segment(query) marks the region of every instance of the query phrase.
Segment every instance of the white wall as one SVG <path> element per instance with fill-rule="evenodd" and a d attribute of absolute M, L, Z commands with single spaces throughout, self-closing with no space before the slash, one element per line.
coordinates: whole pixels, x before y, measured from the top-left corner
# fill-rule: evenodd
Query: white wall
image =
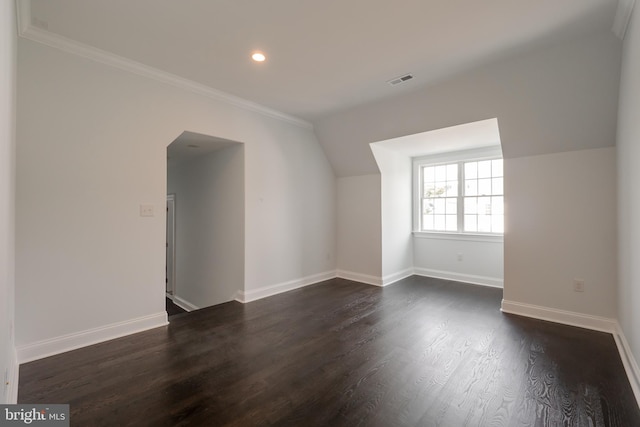
<path fill-rule="evenodd" d="M 49 340 L 64 340 L 82 332 L 115 325 L 124 325 L 164 313 L 166 146 L 185 130 L 245 143 L 245 290 L 252 290 L 335 270 L 335 181 L 333 172 L 311 129 L 111 67 L 20 38 L 18 49 L 18 109 L 16 286 L 16 337 L 18 346 L 31 348 L 32 357 L 41 356 Z M 139 217 L 139 204 L 154 204 L 157 216 L 150 218 Z"/>
<path fill-rule="evenodd" d="M 562 167 L 564 180 L 561 185 L 568 193 L 577 193 L 566 201 L 573 211 L 588 209 L 592 203 L 579 178 L 592 179 L 576 166 L 585 161 L 588 166 L 596 157 L 610 162 L 612 154 L 580 154 L 579 150 L 614 146 L 615 142 L 621 44 L 609 31 L 530 51 L 472 70 L 430 87 L 417 88 L 413 93 L 347 110 L 320 120 L 314 125 L 338 176 L 367 174 L 378 169 L 368 146 L 373 142 L 479 120 L 497 117 L 505 162 L 505 180 L 508 230 L 505 236 L 505 297 L 518 298 L 521 303 L 535 304 L 594 315 L 614 315 L 615 271 L 611 271 L 611 238 L 605 238 L 603 243 L 596 238 L 615 231 L 612 227 L 611 210 L 603 214 L 610 223 L 593 223 L 591 218 L 585 222 L 594 228 L 586 237 L 573 215 L 561 214 L 559 224 L 555 218 L 540 216 L 536 223 L 544 236 L 554 238 L 547 243 L 554 252 L 555 237 L 548 230 L 559 229 L 564 242 L 560 244 L 560 254 L 571 248 L 575 250 L 563 265 L 545 255 L 525 257 L 529 245 L 542 250 L 539 239 L 526 223 L 527 218 L 510 218 L 527 211 L 534 197 L 542 197 L 540 203 L 547 204 L 547 165 Z M 605 199 L 615 192 L 611 164 L 596 174 L 605 180 L 595 184 L 605 192 Z M 567 280 L 582 274 L 589 287 L 581 302 L 571 293 Z M 371 224 L 369 229 L 359 231 L 370 239 L 381 230 L 375 225 L 378 212 L 370 211 L 371 219 L 362 219 L 360 226 Z M 575 159 L 569 154 L 547 162 L 528 156 L 576 151 Z M 509 258 L 509 248 L 522 250 L 522 254 Z M 382 262 L 372 256 L 369 260 L 360 260 L 364 265 Z M 529 192 L 530 197 L 509 200 Z M 369 189 L 360 191 L 376 191 L 374 181 Z M 526 171 L 520 171 L 518 165 L 529 166 Z M 597 255 L 603 259 L 590 260 Z M 580 245 L 565 242 L 584 242 Z"/>
<path fill-rule="evenodd" d="M 617 139 L 618 161 L 618 228 L 619 284 L 618 297 L 619 321 L 636 361 L 640 360 L 640 287 L 640 195 L 640 122 L 639 118 L 640 106 L 640 4 L 636 3 L 632 17 L 625 36 L 620 91 L 619 117 Z"/>
<path fill-rule="evenodd" d="M 6 374 L 11 384 L 0 384 L 0 403 L 14 403 L 17 396 L 17 385 L 16 381 L 17 369 L 13 332 L 14 312 L 14 287 L 15 283 L 14 268 L 15 174 L 15 118 L 16 108 L 15 104 L 16 64 L 16 21 L 15 4 L 13 0 L 0 0 L 0 7 L 0 374 L 4 379 Z"/>
<path fill-rule="evenodd" d="M 393 150 L 372 144 L 371 148 L 375 157 L 381 173 L 381 212 L 382 272 L 382 283 L 386 284 L 395 281 L 412 274 L 413 266 L 412 221 L 412 163 L 409 157 Z"/>
<path fill-rule="evenodd" d="M 555 154 L 509 159 L 505 162 L 505 277 L 504 300 L 611 318 L 616 316 L 616 229 L 616 148 L 603 148 Z M 577 278 L 585 281 L 585 293 L 573 292 L 573 280 Z"/>
<path fill-rule="evenodd" d="M 416 235 L 413 240 L 414 248 L 414 266 L 417 274 L 428 276 L 498 287 L 502 287 L 504 282 L 504 251 L 502 238 L 465 238 L 465 236 L 452 236 L 444 234 L 440 236 L 424 236 Z"/>
<path fill-rule="evenodd" d="M 381 178 L 379 174 L 339 178 L 337 182 L 337 267 L 339 276 L 381 286 L 382 266 L 381 217 Z"/>
<path fill-rule="evenodd" d="M 244 290 L 244 197 L 244 148 L 242 144 L 235 144 L 206 155 L 175 164 L 170 163 L 168 168 L 167 193 L 175 194 L 176 224 L 176 279 L 174 296 L 192 306 L 201 308 L 233 300 L 237 292 Z"/>

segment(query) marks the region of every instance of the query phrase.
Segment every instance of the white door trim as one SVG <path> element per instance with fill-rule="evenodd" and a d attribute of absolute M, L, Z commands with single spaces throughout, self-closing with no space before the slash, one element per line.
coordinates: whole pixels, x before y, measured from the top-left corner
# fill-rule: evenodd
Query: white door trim
<path fill-rule="evenodd" d="M 176 230 L 175 223 L 175 194 L 167 194 L 167 208 L 166 247 L 166 294 L 175 295 L 176 288 L 176 273 L 175 268 L 176 264 L 175 245 Z"/>

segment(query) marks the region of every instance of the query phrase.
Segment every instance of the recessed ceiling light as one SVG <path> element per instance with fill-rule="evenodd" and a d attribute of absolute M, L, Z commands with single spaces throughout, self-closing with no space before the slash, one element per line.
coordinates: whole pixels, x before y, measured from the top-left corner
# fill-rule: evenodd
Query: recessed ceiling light
<path fill-rule="evenodd" d="M 266 56 L 261 52 L 254 52 L 251 56 L 252 59 L 257 62 L 262 62 L 266 60 Z"/>

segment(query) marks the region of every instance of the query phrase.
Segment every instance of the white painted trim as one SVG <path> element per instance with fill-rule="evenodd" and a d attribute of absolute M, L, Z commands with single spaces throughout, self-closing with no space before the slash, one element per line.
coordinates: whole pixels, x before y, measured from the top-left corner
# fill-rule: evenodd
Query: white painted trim
<path fill-rule="evenodd" d="M 471 241 L 503 244 L 504 237 L 501 233 L 500 235 L 494 234 L 483 234 L 461 233 L 433 232 L 417 231 L 413 231 L 414 238 L 423 239 L 445 240 L 462 241 Z"/>
<path fill-rule="evenodd" d="M 632 351 L 620 324 L 617 321 L 615 327 L 615 332 L 613 335 L 625 370 L 638 405 L 640 407 L 640 368 L 639 368 Z"/>
<path fill-rule="evenodd" d="M 174 304 L 188 312 L 195 311 L 193 310 L 198 310 L 201 308 L 194 304 L 176 295 L 173 295 L 172 300 Z"/>
<path fill-rule="evenodd" d="M 196 82 L 100 49 L 76 41 L 31 25 L 31 0 L 17 0 L 19 35 L 24 38 L 36 42 L 122 70 L 129 72 L 200 95 L 249 111 L 254 112 L 307 129 L 313 129 L 313 125 L 309 122 L 301 119 L 244 99 Z"/>
<path fill-rule="evenodd" d="M 166 281 L 165 291 L 168 295 L 172 295 L 176 293 L 176 220 L 176 193 L 169 193 L 166 198 L 166 217 L 168 223 L 169 215 L 169 207 L 171 204 L 171 218 L 172 222 L 167 227 L 171 230 L 172 240 L 172 247 L 169 246 L 168 231 L 165 232 L 166 246 L 166 251 L 171 250 L 171 277 L 166 277 L 167 283 Z M 166 291 L 166 287 L 170 285 L 170 294 Z M 167 271 L 169 268 L 167 265 Z"/>
<path fill-rule="evenodd" d="M 415 273 L 413 268 L 409 268 L 389 275 L 384 276 L 382 279 L 382 286 L 387 286 L 397 282 L 401 280 L 411 276 Z"/>
<path fill-rule="evenodd" d="M 12 359 L 10 363 L 9 370 L 9 374 L 8 378 L 9 383 L 6 396 L 5 395 L 6 404 L 16 404 L 18 396 L 19 374 L 19 366 L 15 349 L 14 350 Z"/>
<path fill-rule="evenodd" d="M 278 284 L 263 287 L 247 291 L 237 291 L 235 299 L 239 302 L 246 303 L 268 297 L 307 286 L 326 280 L 328 280 L 336 277 L 336 271 L 329 271 L 289 281 Z"/>
<path fill-rule="evenodd" d="M 142 317 L 70 334 L 57 337 L 17 347 L 17 359 L 20 364 L 29 362 L 83 347 L 155 328 L 167 325 L 168 323 L 166 311 Z"/>
<path fill-rule="evenodd" d="M 414 274 L 422 276 L 431 277 L 440 279 L 457 281 L 477 285 L 498 288 L 503 288 L 503 279 L 483 276 L 465 274 L 424 268 L 414 268 Z"/>
<path fill-rule="evenodd" d="M 612 28 L 612 32 L 621 40 L 624 40 L 625 36 L 635 3 L 635 0 L 618 0 L 616 12 Z"/>
<path fill-rule="evenodd" d="M 362 283 L 377 286 L 383 286 L 383 279 L 380 277 L 373 276 L 359 273 L 342 270 L 337 270 L 336 277 L 359 282 Z"/>
<path fill-rule="evenodd" d="M 502 303 L 501 312 L 508 313 L 548 321 L 593 330 L 615 334 L 616 330 L 616 320 L 614 319 L 596 316 L 575 312 L 510 301 L 502 299 Z"/>

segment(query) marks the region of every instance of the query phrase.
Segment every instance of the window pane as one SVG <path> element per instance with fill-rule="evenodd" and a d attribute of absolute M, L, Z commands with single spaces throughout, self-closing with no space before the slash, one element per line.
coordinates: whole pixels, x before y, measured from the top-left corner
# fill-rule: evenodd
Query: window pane
<path fill-rule="evenodd" d="M 504 231 L 504 223 L 503 225 L 504 220 L 504 216 L 502 215 L 492 215 L 492 232 L 497 233 L 503 233 Z"/>
<path fill-rule="evenodd" d="M 477 198 L 473 197 L 466 197 L 464 200 L 464 210 L 465 214 L 477 214 Z"/>
<path fill-rule="evenodd" d="M 432 214 L 434 213 L 434 208 L 433 199 L 423 199 L 423 212 L 422 210 L 423 215 Z"/>
<path fill-rule="evenodd" d="M 477 180 L 466 180 L 465 185 L 465 195 L 470 196 L 474 196 L 478 194 L 477 191 Z"/>
<path fill-rule="evenodd" d="M 429 196 L 434 197 L 441 197 L 445 195 L 447 190 L 447 185 L 446 181 L 439 181 L 435 183 L 435 187 L 434 192 Z"/>
<path fill-rule="evenodd" d="M 446 214 L 451 214 L 456 215 L 457 213 L 457 199 L 455 198 L 447 198 L 446 201 Z"/>
<path fill-rule="evenodd" d="M 478 203 L 478 214 L 485 215 L 490 215 L 491 213 L 491 197 L 479 197 L 478 199 L 477 197 Z"/>
<path fill-rule="evenodd" d="M 423 215 L 422 225 L 422 229 L 425 230 L 433 230 L 434 224 L 434 216 L 432 215 Z"/>
<path fill-rule="evenodd" d="M 486 161 L 482 161 L 478 162 L 478 178 L 490 178 L 491 176 L 492 165 L 492 161 L 488 160 Z"/>
<path fill-rule="evenodd" d="M 502 177 L 503 175 L 503 160 L 501 159 L 497 159 L 492 161 L 492 176 L 495 177 Z"/>
<path fill-rule="evenodd" d="M 446 181 L 446 172 L 447 168 L 446 165 L 435 166 L 435 180 L 438 181 Z"/>
<path fill-rule="evenodd" d="M 457 197 L 458 195 L 458 185 L 457 181 L 453 181 L 455 182 L 448 182 L 448 188 L 446 192 L 446 196 L 449 197 Z"/>
<path fill-rule="evenodd" d="M 446 222 L 445 215 L 435 215 L 434 218 L 434 230 L 443 231 L 445 230 L 446 226 Z"/>
<path fill-rule="evenodd" d="M 481 232 L 491 232 L 491 227 L 492 225 L 491 220 L 491 216 L 489 215 L 479 215 L 477 216 L 478 226 L 478 231 Z"/>
<path fill-rule="evenodd" d="M 479 179 L 478 182 L 478 195 L 490 195 L 492 194 L 491 189 L 492 180 L 490 179 Z"/>
<path fill-rule="evenodd" d="M 423 182 L 425 183 L 430 182 L 434 182 L 435 180 L 435 168 L 433 167 L 424 167 L 423 170 Z"/>
<path fill-rule="evenodd" d="M 457 231 L 457 216 L 455 215 L 446 215 L 446 231 Z"/>
<path fill-rule="evenodd" d="M 503 178 L 493 178 L 492 181 L 492 194 L 496 195 L 500 195 L 503 194 Z"/>
<path fill-rule="evenodd" d="M 456 164 L 451 164 L 447 165 L 447 180 L 450 181 L 457 181 L 458 177 L 458 165 Z"/>
<path fill-rule="evenodd" d="M 477 162 L 467 162 L 466 164 L 465 162 L 464 177 L 466 179 L 473 179 L 477 178 Z"/>
<path fill-rule="evenodd" d="M 433 199 L 434 205 L 434 210 L 435 214 L 445 214 L 446 210 L 445 203 L 445 199 L 441 198 L 437 198 L 439 199 Z"/>
<path fill-rule="evenodd" d="M 477 232 L 477 216 L 475 215 L 465 215 L 464 218 L 464 231 L 469 232 Z"/>
<path fill-rule="evenodd" d="M 430 184 L 428 185 L 424 185 L 423 190 L 423 197 L 428 198 L 428 197 L 432 197 L 435 193 L 435 186 L 434 184 Z"/>
<path fill-rule="evenodd" d="M 504 198 L 501 196 L 497 197 L 492 197 L 492 204 L 491 213 L 494 215 L 503 215 L 504 213 Z"/>

